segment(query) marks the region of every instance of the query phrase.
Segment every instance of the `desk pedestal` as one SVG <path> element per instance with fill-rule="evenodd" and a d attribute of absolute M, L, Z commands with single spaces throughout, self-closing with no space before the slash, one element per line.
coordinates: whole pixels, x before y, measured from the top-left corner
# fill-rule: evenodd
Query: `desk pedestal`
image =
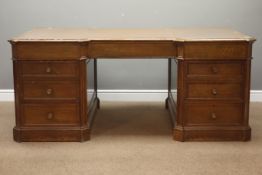
<path fill-rule="evenodd" d="M 194 42 L 180 46 L 180 53 L 182 59 L 169 59 L 169 78 L 168 97 L 166 101 L 166 106 L 169 110 L 173 125 L 173 139 L 180 141 L 248 141 L 251 137 L 251 129 L 248 123 L 249 115 L 250 72 L 251 59 L 251 44 L 243 42 L 226 42 L 216 43 Z"/>

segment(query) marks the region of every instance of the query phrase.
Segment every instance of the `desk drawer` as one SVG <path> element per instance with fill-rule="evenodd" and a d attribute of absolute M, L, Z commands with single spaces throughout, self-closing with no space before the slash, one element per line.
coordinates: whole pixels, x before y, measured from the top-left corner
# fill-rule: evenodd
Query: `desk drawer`
<path fill-rule="evenodd" d="M 66 77 L 66 76 L 70 77 L 74 77 L 78 75 L 78 69 L 77 62 L 69 61 L 65 62 L 49 61 L 25 61 L 27 62 L 22 62 L 22 72 L 23 76 L 59 76 Z"/>
<path fill-rule="evenodd" d="M 76 125 L 80 123 L 80 119 L 78 105 L 76 104 L 24 104 L 23 107 L 23 125 L 27 126 L 28 125 Z"/>
<path fill-rule="evenodd" d="M 188 84 L 187 93 L 187 98 L 233 98 L 242 99 L 243 91 L 242 87 L 243 87 L 241 83 L 190 83 Z"/>
<path fill-rule="evenodd" d="M 88 53 L 88 57 L 95 58 L 101 57 L 108 58 L 133 58 L 154 57 L 174 57 L 176 54 L 177 50 L 176 46 L 173 41 L 144 41 L 142 40 L 138 42 L 139 41 L 134 41 L 128 40 L 124 41 L 109 41 L 111 42 L 104 41 L 100 40 L 102 41 L 91 41 L 89 44 Z"/>
<path fill-rule="evenodd" d="M 79 96 L 78 83 L 75 81 L 35 81 L 31 80 L 33 81 L 24 81 L 23 84 L 23 95 L 24 99 L 77 99 Z"/>
<path fill-rule="evenodd" d="M 243 117 L 242 118 L 243 114 L 242 104 L 215 104 L 208 103 L 204 104 L 186 104 L 185 106 L 185 110 L 186 124 L 189 125 L 237 125 L 242 123 Z"/>
<path fill-rule="evenodd" d="M 211 62 L 205 62 L 201 61 L 203 62 L 189 62 L 188 64 L 188 68 L 187 75 L 190 76 L 220 76 L 224 77 L 229 78 L 229 76 L 233 77 L 242 76 L 243 72 L 243 66 L 241 62 L 215 62 L 217 63 Z"/>

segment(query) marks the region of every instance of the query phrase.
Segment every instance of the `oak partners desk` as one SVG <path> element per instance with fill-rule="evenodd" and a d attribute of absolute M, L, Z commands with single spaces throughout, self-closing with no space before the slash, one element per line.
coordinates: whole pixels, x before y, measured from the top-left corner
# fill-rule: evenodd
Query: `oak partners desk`
<path fill-rule="evenodd" d="M 230 29 L 218 28 L 172 29 L 86 29 L 39 28 L 28 32 L 18 37 L 11 39 L 14 77 L 16 124 L 13 131 L 15 141 L 19 142 L 26 141 L 84 141 L 90 139 L 91 126 L 96 110 L 99 106 L 99 100 L 97 96 L 97 58 L 168 58 L 168 95 L 165 107 L 169 110 L 173 126 L 173 139 L 180 141 L 193 141 L 198 140 L 203 141 L 216 140 L 223 141 L 227 140 L 248 141 L 251 137 L 251 129 L 249 125 L 250 75 L 252 52 L 252 44 L 255 39 Z"/>

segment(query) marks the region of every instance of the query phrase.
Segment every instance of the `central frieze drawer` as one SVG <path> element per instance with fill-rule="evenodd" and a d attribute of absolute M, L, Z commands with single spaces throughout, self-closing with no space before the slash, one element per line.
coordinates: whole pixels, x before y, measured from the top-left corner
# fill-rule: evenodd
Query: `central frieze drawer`
<path fill-rule="evenodd" d="M 214 103 L 214 104 L 210 103 L 200 104 L 194 104 L 190 103 L 192 104 L 186 104 L 185 107 L 185 112 L 186 124 L 189 125 L 228 125 L 241 124 L 243 119 L 243 107 L 241 103 L 234 104 L 228 103 L 230 104 L 223 103 L 225 104 L 218 104 Z"/>
<path fill-rule="evenodd" d="M 188 87 L 187 92 L 187 98 L 233 98 L 242 99 L 243 90 L 242 87 L 241 83 L 189 83 L 187 87 Z"/>
<path fill-rule="evenodd" d="M 27 126 L 28 125 L 75 125 L 79 124 L 80 120 L 79 113 L 78 105 L 76 104 L 28 104 L 24 104 L 23 107 L 23 125 Z"/>
<path fill-rule="evenodd" d="M 24 81 L 23 91 L 23 95 L 24 99 L 77 99 L 79 96 L 78 86 L 77 82 L 73 81 L 35 81 L 31 80 L 33 81 Z"/>
<path fill-rule="evenodd" d="M 78 68 L 77 62 L 69 61 L 65 62 L 49 61 L 36 61 L 38 62 L 32 61 L 33 62 L 28 61 L 26 62 L 22 62 L 21 67 L 22 65 L 22 75 L 25 76 L 49 76 L 74 77 L 78 75 L 78 71 L 77 66 Z"/>
<path fill-rule="evenodd" d="M 176 45 L 171 41 L 145 41 L 141 40 L 140 42 L 134 41 L 113 41 L 109 42 L 105 41 L 91 41 L 89 44 L 88 53 L 88 57 L 95 58 L 102 57 L 109 58 L 120 58 L 124 57 L 131 58 L 152 57 L 173 57 L 176 55 L 177 49 Z"/>

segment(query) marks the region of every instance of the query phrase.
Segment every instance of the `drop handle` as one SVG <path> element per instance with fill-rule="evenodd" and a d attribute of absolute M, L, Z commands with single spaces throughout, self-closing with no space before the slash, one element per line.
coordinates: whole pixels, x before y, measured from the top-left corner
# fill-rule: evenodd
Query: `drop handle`
<path fill-rule="evenodd" d="M 49 95 L 51 95 L 53 92 L 53 90 L 49 88 L 49 89 L 46 90 L 46 94 Z"/>
<path fill-rule="evenodd" d="M 214 74 L 218 73 L 218 71 L 217 67 L 213 66 L 211 69 Z"/>
<path fill-rule="evenodd" d="M 216 119 L 217 117 L 215 113 L 212 113 L 211 116 L 212 119 Z"/>
<path fill-rule="evenodd" d="M 52 69 L 49 67 L 46 68 L 46 73 L 51 73 Z"/>
<path fill-rule="evenodd" d="M 212 93 L 213 95 L 217 95 L 217 90 L 216 89 L 212 89 Z"/>
<path fill-rule="evenodd" d="M 51 112 L 47 114 L 47 119 L 50 120 L 54 118 L 54 114 Z"/>

